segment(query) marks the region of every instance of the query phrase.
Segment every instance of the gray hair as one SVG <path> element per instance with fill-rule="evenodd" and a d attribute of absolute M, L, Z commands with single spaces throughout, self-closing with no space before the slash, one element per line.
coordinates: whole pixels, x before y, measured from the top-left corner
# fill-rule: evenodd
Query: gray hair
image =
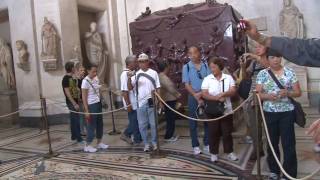
<path fill-rule="evenodd" d="M 125 60 L 125 64 L 128 65 L 132 62 L 136 61 L 137 59 L 135 55 L 128 55 Z"/>

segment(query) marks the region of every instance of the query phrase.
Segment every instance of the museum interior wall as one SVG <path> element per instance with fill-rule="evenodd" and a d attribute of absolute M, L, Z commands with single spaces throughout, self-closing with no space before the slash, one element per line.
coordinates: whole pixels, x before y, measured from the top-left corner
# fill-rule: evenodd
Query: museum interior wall
<path fill-rule="evenodd" d="M 119 89 L 119 77 L 124 65 L 124 58 L 131 53 L 131 43 L 129 23 L 134 21 L 148 6 L 152 12 L 186 4 L 204 2 L 204 0 L 110 0 L 6 0 L 0 0 L 0 37 L 6 42 L 11 50 L 13 59 L 13 70 L 17 87 L 5 90 L 15 93 L 6 96 L 7 101 L 11 101 L 15 95 L 20 108 L 32 104 L 36 104 L 33 109 L 20 113 L 20 117 L 40 117 L 39 95 L 58 101 L 64 101 L 64 96 L 61 89 L 61 80 L 64 73 L 63 64 L 70 60 L 77 60 L 86 64 L 90 61 L 86 51 L 85 35 L 90 31 L 90 25 L 92 21 L 96 21 L 96 31 L 100 34 L 103 41 L 103 48 L 106 53 L 105 60 L 106 71 L 104 75 L 106 86 L 115 89 Z M 280 35 L 279 15 L 283 7 L 283 1 L 275 0 L 264 1 L 248 0 L 218 0 L 219 3 L 228 3 L 244 17 L 248 19 L 256 19 L 259 24 L 260 30 L 267 34 Z M 320 37 L 320 24 L 316 23 L 320 17 L 318 10 L 320 0 L 292 0 L 303 16 L 306 38 Z M 315 68 L 307 68 L 302 78 L 307 78 L 308 82 L 307 87 L 312 90 L 320 90 L 320 72 Z M 43 31 L 52 28 L 56 38 L 54 45 L 54 55 L 50 56 L 44 52 L 44 42 L 51 42 L 44 40 Z M 50 107 L 47 112 L 53 116 L 67 113 L 66 109 Z M 16 42 L 22 40 L 25 48 L 18 49 Z M 311 104 L 318 103 L 316 98 L 309 98 Z M 4 90 L 5 84 L 0 80 L 0 90 Z M 119 96 L 114 99 L 120 101 Z"/>

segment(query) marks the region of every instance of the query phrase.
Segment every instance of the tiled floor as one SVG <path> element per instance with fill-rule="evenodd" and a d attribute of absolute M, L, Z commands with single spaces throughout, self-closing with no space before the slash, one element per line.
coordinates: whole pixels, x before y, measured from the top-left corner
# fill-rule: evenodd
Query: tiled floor
<path fill-rule="evenodd" d="M 59 156 L 49 159 L 43 159 L 43 156 L 48 152 L 47 135 L 45 131 L 40 133 L 38 129 L 22 128 L 15 127 L 0 130 L 0 159 L 2 163 L 0 166 L 0 179 L 47 179 L 50 177 L 55 177 L 55 179 L 257 179 L 248 172 L 256 173 L 256 168 L 252 169 L 248 164 L 249 157 L 252 151 L 251 145 L 241 143 L 245 131 L 244 126 L 238 127 L 234 134 L 234 148 L 239 157 L 239 161 L 231 162 L 226 160 L 225 155 L 221 154 L 220 158 L 220 162 L 214 164 L 210 162 L 209 155 L 205 154 L 195 157 L 192 153 L 191 143 L 187 121 L 179 121 L 176 131 L 181 137 L 176 143 L 167 143 L 163 141 L 164 131 L 163 124 L 159 125 L 160 143 L 160 147 L 168 156 L 162 159 L 153 159 L 147 154 L 142 152 L 142 145 L 133 147 L 120 140 L 119 135 L 108 135 L 108 131 L 112 130 L 111 117 L 106 115 L 104 119 L 105 125 L 105 129 L 104 142 L 110 145 L 110 149 L 93 154 L 83 153 L 82 146 L 76 144 L 70 140 L 69 125 L 59 125 L 50 127 L 50 132 L 53 151 L 59 153 Z M 297 127 L 297 145 L 299 160 L 299 176 L 305 176 L 320 165 L 313 159 L 315 154 L 311 151 L 313 146 L 311 138 L 306 136 L 303 129 Z M 127 121 L 125 112 L 120 112 L 115 114 L 116 128 L 121 131 L 126 127 Z M 266 176 L 268 171 L 264 158 L 262 161 L 262 171 Z M 311 112 L 309 117 L 314 117 L 308 123 L 317 118 L 316 114 Z M 200 125 L 200 137 L 203 133 Z M 317 175 L 314 179 L 320 179 Z M 201 136 L 199 140 L 201 143 Z"/>

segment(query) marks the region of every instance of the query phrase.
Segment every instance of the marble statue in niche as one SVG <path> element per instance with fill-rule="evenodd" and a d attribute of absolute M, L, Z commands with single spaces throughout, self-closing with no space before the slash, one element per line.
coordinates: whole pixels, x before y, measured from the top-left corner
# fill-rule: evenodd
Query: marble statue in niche
<path fill-rule="evenodd" d="M 44 23 L 41 30 L 42 49 L 41 50 L 41 60 L 43 63 L 43 64 L 45 71 L 49 71 L 56 70 L 57 68 L 58 48 L 58 39 L 59 39 L 57 31 L 53 24 L 49 21 L 47 17 L 44 17 Z"/>
<path fill-rule="evenodd" d="M 8 89 L 14 89 L 15 87 L 15 80 L 13 67 L 13 63 L 11 51 L 10 47 L 7 44 L 4 39 L 0 38 L 0 74 L 4 80 L 5 84 L 6 84 Z"/>
<path fill-rule="evenodd" d="M 49 21 L 47 17 L 44 17 L 44 24 L 42 27 L 41 34 L 42 44 L 42 48 L 41 55 L 42 59 L 56 59 L 57 57 L 58 52 L 57 45 L 57 41 L 58 37 L 57 32 L 53 24 Z"/>
<path fill-rule="evenodd" d="M 284 36 L 291 38 L 297 38 L 301 39 L 305 38 L 305 29 L 304 24 L 303 15 L 295 5 L 293 1 L 291 0 L 283 0 L 283 8 L 280 13 L 279 21 L 280 31 L 281 35 Z M 302 89 L 308 89 L 308 85 L 307 83 L 308 79 L 307 68 L 302 66 L 299 66 L 290 62 L 285 60 L 284 62 L 285 66 L 292 68 L 296 73 Z M 297 98 L 298 101 L 304 106 L 309 106 L 309 99 L 308 94 L 307 92 L 303 92 L 301 97 Z"/>
<path fill-rule="evenodd" d="M 18 52 L 18 56 L 19 62 L 17 63 L 17 67 L 25 71 L 30 71 L 29 58 L 29 54 L 27 48 L 27 46 L 24 41 L 20 40 L 17 40 L 16 43 L 16 48 Z"/>
<path fill-rule="evenodd" d="M 291 38 L 303 38 L 305 37 L 305 33 L 303 16 L 300 12 L 299 10 L 294 4 L 292 0 L 283 0 L 283 8 L 280 13 L 280 23 L 279 21 L 281 35 Z"/>
<path fill-rule="evenodd" d="M 106 84 L 107 78 L 106 78 L 108 67 L 107 68 L 108 60 L 108 51 L 106 50 L 106 46 L 105 46 L 101 35 L 97 30 L 97 26 L 96 22 L 92 22 L 90 25 L 90 32 L 85 33 L 85 43 L 86 53 L 90 63 L 98 66 L 98 77 L 100 81 L 102 84 Z"/>

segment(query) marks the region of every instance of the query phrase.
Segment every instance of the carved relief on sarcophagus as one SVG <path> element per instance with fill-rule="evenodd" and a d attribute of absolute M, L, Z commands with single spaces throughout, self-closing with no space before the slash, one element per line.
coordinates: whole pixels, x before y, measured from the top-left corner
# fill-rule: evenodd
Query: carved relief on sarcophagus
<path fill-rule="evenodd" d="M 193 46 L 199 47 L 202 57 L 204 61 L 213 56 L 219 56 L 226 60 L 226 66 L 229 72 L 233 72 L 238 66 L 237 60 L 240 54 L 244 52 L 246 43 L 245 36 L 237 32 L 236 26 L 241 16 L 229 4 L 220 4 L 213 1 L 195 4 L 189 4 L 179 7 L 171 8 L 151 13 L 150 7 L 137 18 L 135 22 L 130 23 L 130 33 L 132 41 L 132 52 L 137 55 L 143 52 L 147 54 L 151 57 L 153 68 L 157 70 L 157 63 L 161 61 L 167 61 L 170 65 L 170 77 L 175 83 L 181 92 L 185 93 L 184 87 L 181 82 L 182 66 L 189 61 L 187 53 L 188 47 Z"/>

